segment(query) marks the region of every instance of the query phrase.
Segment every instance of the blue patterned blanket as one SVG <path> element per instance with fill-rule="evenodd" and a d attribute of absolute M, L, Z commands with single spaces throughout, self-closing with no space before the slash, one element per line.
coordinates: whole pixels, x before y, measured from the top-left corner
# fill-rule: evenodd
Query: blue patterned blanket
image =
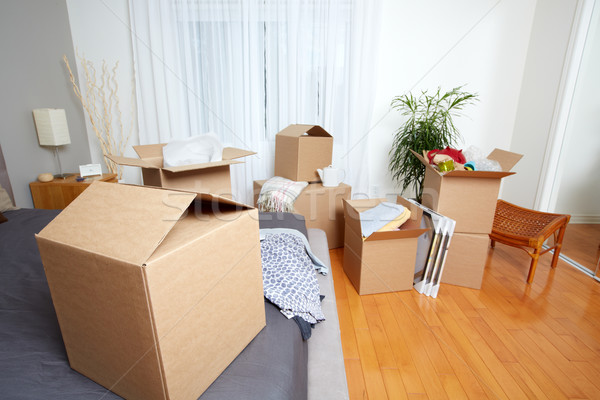
<path fill-rule="evenodd" d="M 320 290 L 316 276 L 316 268 L 325 275 L 328 271 L 324 264 L 313 255 L 304 236 L 296 230 L 286 229 L 261 229 L 261 247 L 264 295 L 267 299 L 280 308 L 282 313 L 288 318 L 299 317 L 311 324 L 326 320 L 321 310 L 320 297 Z"/>

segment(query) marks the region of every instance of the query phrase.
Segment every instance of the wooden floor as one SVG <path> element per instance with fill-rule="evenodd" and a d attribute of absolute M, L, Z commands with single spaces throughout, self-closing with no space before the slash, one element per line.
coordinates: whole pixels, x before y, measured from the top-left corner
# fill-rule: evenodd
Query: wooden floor
<path fill-rule="evenodd" d="M 598 263 L 598 259 L 600 255 L 600 224 L 576 224 L 570 223 L 567 228 L 563 242 L 562 253 L 590 270 L 594 271 Z"/>
<path fill-rule="evenodd" d="M 350 399 L 526 399 L 600 399 L 600 283 L 587 276 L 560 260 L 557 269 L 550 271 L 551 254 L 541 257 L 533 284 L 525 284 L 530 259 L 523 251 L 499 244 L 489 251 L 482 288 L 477 290 L 442 284 L 438 297 L 434 299 L 409 291 L 375 295 L 359 296 L 342 270 L 343 249 L 330 250 Z"/>

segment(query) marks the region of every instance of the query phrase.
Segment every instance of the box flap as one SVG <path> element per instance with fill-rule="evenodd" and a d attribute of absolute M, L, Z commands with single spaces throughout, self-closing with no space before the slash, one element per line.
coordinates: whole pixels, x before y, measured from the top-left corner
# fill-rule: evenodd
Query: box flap
<path fill-rule="evenodd" d="M 233 164 L 243 163 L 242 161 L 228 160 L 224 160 L 222 161 L 218 161 L 206 163 L 185 165 L 181 166 L 169 167 L 163 167 L 162 170 L 171 172 L 175 173 L 179 172 L 196 170 L 216 167 L 225 166 Z"/>
<path fill-rule="evenodd" d="M 38 234 L 39 236 L 92 252 L 101 254 L 141 266 L 152 254 L 188 207 L 198 195 L 194 193 L 173 191 L 139 186 L 100 182 L 94 182 Z"/>
<path fill-rule="evenodd" d="M 297 124 L 290 125 L 278 133 L 277 135 L 286 136 L 296 137 L 300 137 L 304 135 L 313 136 L 327 137 L 331 137 L 331 135 L 321 127 L 317 125 Z"/>
<path fill-rule="evenodd" d="M 230 147 L 225 147 L 224 149 L 223 147 L 222 158 L 224 160 L 230 160 L 245 157 L 251 155 L 257 154 L 256 152 Z"/>
<path fill-rule="evenodd" d="M 488 155 L 488 159 L 498 161 L 500 164 L 504 172 L 508 172 L 519 162 L 523 155 L 503 150 L 496 148 Z"/>
<path fill-rule="evenodd" d="M 120 165 L 133 166 L 143 167 L 144 168 L 158 169 L 160 168 L 150 163 L 145 160 L 126 157 L 109 154 L 105 156 L 116 163 Z"/>
<path fill-rule="evenodd" d="M 441 174 L 445 177 L 457 177 L 480 178 L 502 178 L 516 173 L 512 172 L 492 171 L 473 171 L 459 170 L 455 170 Z"/>
<path fill-rule="evenodd" d="M 411 153 L 417 157 L 426 168 L 428 168 L 438 174 L 440 174 L 440 172 L 424 158 L 425 157 L 421 155 L 410 149 Z"/>
<path fill-rule="evenodd" d="M 401 230 L 378 232 L 373 232 L 370 236 L 365 239 L 365 242 L 380 240 L 402 239 L 409 238 L 414 238 L 418 237 L 424 233 L 428 231 L 428 229 L 399 229 Z"/>
<path fill-rule="evenodd" d="M 134 151 L 136 152 L 141 159 L 154 158 L 160 157 L 161 158 L 163 157 L 162 148 L 167 144 L 164 143 L 160 144 L 141 145 L 133 146 Z"/>

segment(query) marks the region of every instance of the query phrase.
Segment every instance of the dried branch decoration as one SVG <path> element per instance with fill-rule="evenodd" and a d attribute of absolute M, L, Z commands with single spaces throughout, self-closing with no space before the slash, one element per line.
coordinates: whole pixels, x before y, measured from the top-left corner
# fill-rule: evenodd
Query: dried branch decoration
<path fill-rule="evenodd" d="M 134 128 L 135 86 L 132 86 L 131 114 L 129 127 L 125 129 L 123 125 L 118 92 L 119 86 L 116 78 L 117 74 L 118 60 L 110 71 L 104 59 L 102 63 L 101 72 L 98 77 L 93 63 L 82 56 L 77 56 L 81 62 L 85 83 L 85 97 L 82 93 L 76 82 L 67 57 L 63 54 L 63 60 L 68 70 L 74 93 L 80 101 L 89 119 L 90 123 L 99 142 L 106 166 L 111 173 L 117 173 L 118 179 L 122 179 L 123 167 L 108 159 L 105 155 L 110 154 L 122 156 Z"/>

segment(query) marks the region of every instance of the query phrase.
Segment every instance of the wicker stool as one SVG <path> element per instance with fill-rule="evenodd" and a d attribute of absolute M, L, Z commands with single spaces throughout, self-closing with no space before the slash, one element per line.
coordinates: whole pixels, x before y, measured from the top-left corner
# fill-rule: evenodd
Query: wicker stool
<path fill-rule="evenodd" d="M 536 211 L 520 207 L 502 200 L 498 200 L 491 234 L 489 235 L 491 240 L 491 248 L 495 247 L 495 241 L 524 250 L 532 257 L 527 283 L 532 283 L 539 256 L 555 248 L 551 265 L 552 269 L 556 267 L 561 249 L 566 227 L 570 219 L 570 215 L 553 214 Z M 554 246 L 542 251 L 542 244 L 552 235 L 554 235 Z M 534 248 L 532 253 L 527 248 Z"/>

